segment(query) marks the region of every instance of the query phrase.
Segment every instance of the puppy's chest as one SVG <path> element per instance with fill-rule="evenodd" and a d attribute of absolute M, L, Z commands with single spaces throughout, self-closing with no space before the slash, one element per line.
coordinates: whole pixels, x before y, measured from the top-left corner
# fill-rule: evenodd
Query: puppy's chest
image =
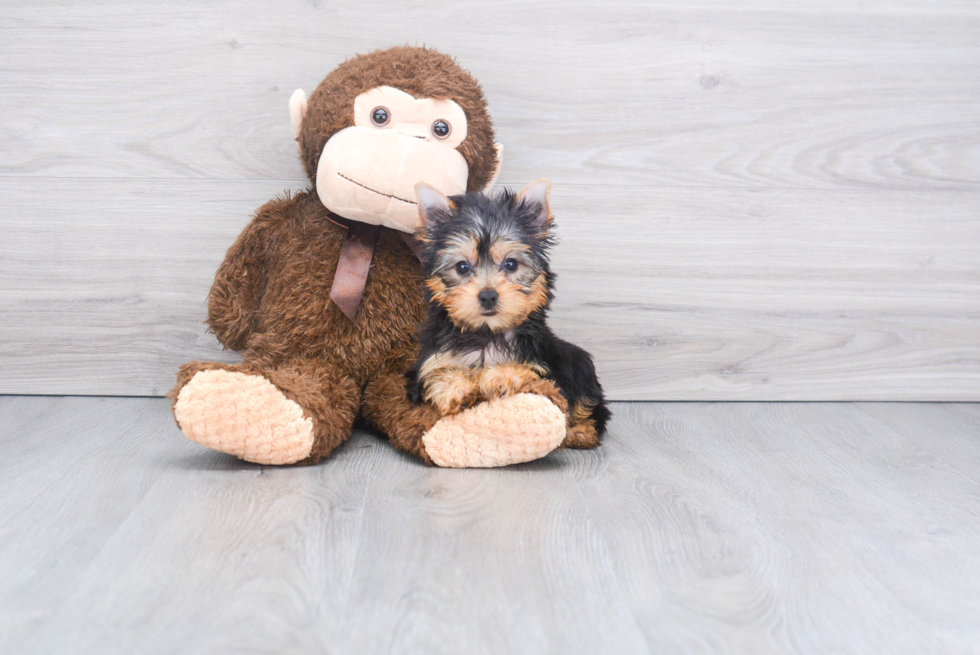
<path fill-rule="evenodd" d="M 505 333 L 501 341 L 492 341 L 483 346 L 445 354 L 443 358 L 443 365 L 448 365 L 469 368 L 483 368 L 513 363 L 517 361 L 514 345 L 515 334 L 511 331 Z"/>
<path fill-rule="evenodd" d="M 510 349 L 503 348 L 495 344 L 491 344 L 484 348 L 459 354 L 455 357 L 459 360 L 459 365 L 465 367 L 482 368 L 512 363 L 516 360 L 513 353 Z"/>

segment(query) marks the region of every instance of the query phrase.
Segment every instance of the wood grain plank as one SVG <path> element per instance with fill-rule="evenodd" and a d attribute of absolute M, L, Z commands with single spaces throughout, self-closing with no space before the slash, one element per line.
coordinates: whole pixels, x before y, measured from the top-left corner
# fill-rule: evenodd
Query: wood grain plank
<path fill-rule="evenodd" d="M 205 331 L 206 299 L 216 268 L 253 211 L 284 189 L 283 182 L 211 182 L 183 183 L 84 179 L 49 181 L 23 179 L 9 182 L 3 196 L 10 199 L 0 213 L 5 238 L 0 245 L 0 332 L 0 359 L 8 368 L 9 391 L 20 393 L 100 393 L 122 395 L 163 395 L 173 383 L 177 365 L 191 359 L 236 360 L 237 354 L 223 352 L 215 339 Z M 76 381 L 64 386 L 53 378 Z"/>
<path fill-rule="evenodd" d="M 0 649 L 4 652 L 39 652 L 29 647 L 25 636 L 51 620 L 53 608 L 71 591 L 71 579 L 93 561 L 158 480 L 176 454 L 192 452 L 203 470 L 211 466 L 227 469 L 226 458 L 210 459 L 174 438 L 172 417 L 167 417 L 165 403 L 157 399 L 0 397 L 0 519 L 0 623 Z"/>
<path fill-rule="evenodd" d="M 966 653 L 980 646 L 980 629 L 974 619 L 980 568 L 973 551 L 980 534 L 976 477 L 957 475 L 918 442 L 913 424 L 897 431 L 850 403 L 618 403 L 608 440 L 600 451 L 558 452 L 536 463 L 499 470 L 441 470 L 426 467 L 372 436 L 359 432 L 330 459 L 314 467 L 256 467 L 200 448 L 180 436 L 165 401 L 157 399 L 0 398 L 0 439 L 7 455 L 0 464 L 0 571 L 10 583 L 0 590 L 0 644 L 6 652 L 454 652 L 501 653 L 688 652 L 818 653 L 829 652 Z"/>
<path fill-rule="evenodd" d="M 918 195 L 845 192 L 708 190 L 695 192 L 617 189 L 600 199 L 588 187 L 554 193 L 563 242 L 553 258 L 560 275 L 553 325 L 592 351 L 616 399 L 873 400 L 977 400 L 979 391 L 976 365 L 980 331 L 980 228 L 973 194 Z M 936 383 L 918 384 L 920 373 Z"/>
<path fill-rule="evenodd" d="M 556 185 L 552 196 L 562 243 L 553 258 L 559 277 L 553 324 L 558 333 L 594 352 L 608 394 L 615 399 L 977 400 L 980 392 L 980 225 L 976 220 L 977 194 L 960 192 L 896 192 L 883 195 L 874 191 L 643 189 Z M 0 392 L 161 395 L 172 385 L 175 368 L 188 359 L 233 358 L 204 330 L 205 300 L 216 267 L 253 210 L 287 186 L 288 182 L 0 179 L 0 195 L 8 199 L 0 213 L 5 238 L 0 247 Z"/>
<path fill-rule="evenodd" d="M 588 498 L 597 534 L 606 535 L 624 594 L 647 601 L 635 604 L 635 616 L 654 644 L 650 651 L 679 651 L 662 620 L 683 607 L 677 622 L 701 638 L 689 650 L 717 652 L 861 652 L 882 647 L 902 652 L 967 652 L 976 645 L 976 623 L 945 619 L 969 615 L 977 590 L 974 579 L 963 586 L 958 566 L 976 570 L 971 544 L 980 533 L 973 481 L 950 475 L 947 466 L 906 438 L 846 403 L 634 403 L 618 406 L 618 453 L 613 455 L 613 440 L 603 448 L 611 467 L 596 478 L 605 484 Z M 725 621 L 731 628 L 719 631 L 715 623 Z"/>
<path fill-rule="evenodd" d="M 980 484 L 980 413 L 977 405 L 967 404 L 903 403 L 859 403 L 858 407 L 905 436 L 924 450 L 934 455 L 953 471 Z"/>
<path fill-rule="evenodd" d="M 332 67 L 353 54 L 414 40 L 454 54 L 483 82 L 507 157 L 502 181 L 514 184 L 546 175 L 564 183 L 752 187 L 977 189 L 980 184 L 980 123 L 976 116 L 980 70 L 980 13 L 973 3 L 836 3 L 750 3 L 615 3 L 597 11 L 591 4 L 545 2 L 425 3 L 285 2 L 272 11 L 264 3 L 142 3 L 133 1 L 98 4 L 7 3 L 0 15 L 0 176 L 273 179 L 302 177 L 287 123 L 286 100 L 295 87 L 312 88 Z"/>

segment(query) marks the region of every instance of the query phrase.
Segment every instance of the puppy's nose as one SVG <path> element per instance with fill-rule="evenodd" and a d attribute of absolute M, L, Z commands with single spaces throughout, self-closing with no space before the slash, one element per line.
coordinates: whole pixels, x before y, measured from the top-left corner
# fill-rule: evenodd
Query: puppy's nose
<path fill-rule="evenodd" d="M 482 308 L 488 310 L 492 309 L 496 306 L 498 299 L 498 294 L 496 290 L 492 289 L 483 289 L 478 295 L 478 299 Z"/>

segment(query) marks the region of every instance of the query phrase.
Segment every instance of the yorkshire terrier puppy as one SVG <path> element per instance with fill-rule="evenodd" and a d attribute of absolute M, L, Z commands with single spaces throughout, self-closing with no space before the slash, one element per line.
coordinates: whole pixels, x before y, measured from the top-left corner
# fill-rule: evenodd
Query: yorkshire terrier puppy
<path fill-rule="evenodd" d="M 429 306 L 427 318 L 420 331 L 420 355 L 408 375 L 412 402 L 430 401 L 444 414 L 453 414 L 478 401 L 525 392 L 546 395 L 568 416 L 564 447 L 587 448 L 598 445 L 610 416 L 590 355 L 586 351 L 555 336 L 546 323 L 555 276 L 549 268 L 548 251 L 555 241 L 551 235 L 553 224 L 549 202 L 550 180 L 541 178 L 516 195 L 508 190 L 492 198 L 476 192 L 447 198 L 423 182 L 415 187 L 420 214 L 419 237 L 423 245 L 422 261 Z"/>

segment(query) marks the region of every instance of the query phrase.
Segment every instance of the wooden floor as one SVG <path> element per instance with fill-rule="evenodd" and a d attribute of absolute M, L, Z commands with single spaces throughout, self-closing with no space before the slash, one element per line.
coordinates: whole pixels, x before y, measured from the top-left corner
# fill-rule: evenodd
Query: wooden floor
<path fill-rule="evenodd" d="M 230 652 L 430 653 L 855 652 L 980 652 L 980 406 L 972 404 L 619 403 L 606 445 L 596 452 L 560 452 L 538 463 L 497 470 L 445 470 L 425 467 L 371 434 L 357 433 L 329 461 L 307 468 L 264 468 L 205 450 L 181 437 L 162 398 L 0 397 L 0 652 L 197 653 Z"/>

